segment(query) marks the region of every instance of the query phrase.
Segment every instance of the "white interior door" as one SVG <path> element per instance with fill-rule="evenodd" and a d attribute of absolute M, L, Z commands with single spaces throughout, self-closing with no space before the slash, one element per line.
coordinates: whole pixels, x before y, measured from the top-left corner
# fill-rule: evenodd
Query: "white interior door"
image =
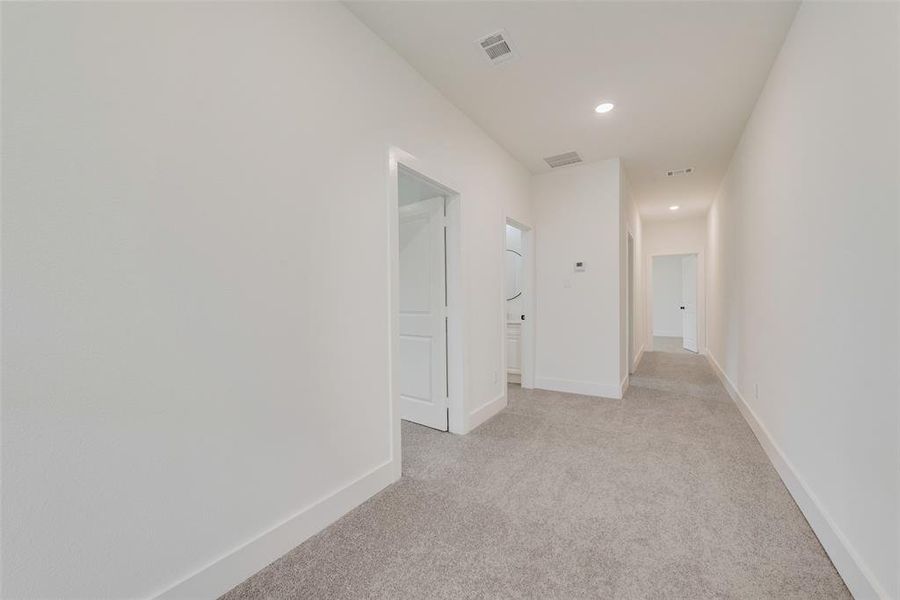
<path fill-rule="evenodd" d="M 515 323 L 511 322 L 506 324 L 506 330 L 507 381 L 515 383 L 521 383 L 521 336 L 522 328 L 520 323 Z"/>
<path fill-rule="evenodd" d="M 401 418 L 444 431 L 448 430 L 447 352 L 445 230 L 444 199 L 439 197 L 400 207 L 399 212 L 399 362 Z"/>
<path fill-rule="evenodd" d="M 694 352 L 698 352 L 697 331 L 697 255 L 689 255 L 682 258 L 682 302 L 681 306 L 682 316 L 682 326 L 683 348 Z"/>

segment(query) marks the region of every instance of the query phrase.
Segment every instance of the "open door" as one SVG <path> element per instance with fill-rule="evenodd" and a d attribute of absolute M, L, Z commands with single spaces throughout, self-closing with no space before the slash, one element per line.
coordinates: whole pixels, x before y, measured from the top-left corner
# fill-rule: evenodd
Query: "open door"
<path fill-rule="evenodd" d="M 682 258 L 682 303 L 680 307 L 682 314 L 682 326 L 683 348 L 692 352 L 698 352 L 697 331 L 697 255 L 687 255 Z"/>
<path fill-rule="evenodd" d="M 400 415 L 402 419 L 444 431 L 448 431 L 447 336 L 445 201 L 442 196 L 401 206 L 399 210 L 399 359 Z"/>

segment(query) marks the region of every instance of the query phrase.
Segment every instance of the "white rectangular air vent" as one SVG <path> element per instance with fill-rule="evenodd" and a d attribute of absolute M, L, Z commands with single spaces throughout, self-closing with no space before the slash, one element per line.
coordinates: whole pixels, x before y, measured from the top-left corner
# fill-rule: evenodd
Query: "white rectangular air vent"
<path fill-rule="evenodd" d="M 577 152 L 568 152 L 566 153 L 544 158 L 545 162 L 552 168 L 555 168 L 565 166 L 582 162 L 582 159 Z"/>
<path fill-rule="evenodd" d="M 500 30 L 496 32 L 480 38 L 477 42 L 491 64 L 499 64 L 510 60 L 516 57 L 516 54 L 511 47 L 508 36 L 504 30 Z"/>
<path fill-rule="evenodd" d="M 694 169 L 691 167 L 687 168 L 680 169 L 667 171 L 666 174 L 667 177 L 672 177 L 688 175 L 692 173 Z"/>

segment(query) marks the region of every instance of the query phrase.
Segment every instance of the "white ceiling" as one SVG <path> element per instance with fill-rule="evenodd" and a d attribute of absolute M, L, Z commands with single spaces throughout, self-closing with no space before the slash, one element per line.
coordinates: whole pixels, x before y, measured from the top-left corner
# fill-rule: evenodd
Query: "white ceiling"
<path fill-rule="evenodd" d="M 622 156 L 641 213 L 648 218 L 686 217 L 704 213 L 714 197 L 732 153 L 796 11 L 796 2 L 401 2 L 369 1 L 348 3 L 349 8 L 454 103 L 534 173 L 550 170 L 541 158 L 574 150 L 590 161 Z M 475 40 L 499 29 L 505 29 L 519 58 L 496 66 L 489 64 Z M 693 175 L 667 179 L 665 170 L 694 166 Z M 616 103 L 616 109 L 603 116 L 592 111 L 603 100 Z M 667 209 L 672 203 L 682 206 L 676 214 Z"/>

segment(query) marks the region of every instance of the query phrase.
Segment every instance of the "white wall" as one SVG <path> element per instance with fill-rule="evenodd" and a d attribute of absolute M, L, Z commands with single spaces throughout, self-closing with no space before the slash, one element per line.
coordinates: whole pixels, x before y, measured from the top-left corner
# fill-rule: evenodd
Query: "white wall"
<path fill-rule="evenodd" d="M 682 261 L 683 255 L 667 255 L 654 257 L 652 263 L 652 310 L 653 336 L 659 336 L 682 337 L 682 313 L 680 307 L 682 300 Z"/>
<path fill-rule="evenodd" d="M 502 237 L 506 214 L 529 223 L 529 174 L 339 4 L 265 3 L 19 4 L 3 6 L 3 463 L 3 593 L 5 597 L 147 597 L 210 565 L 215 565 L 176 591 L 202 598 L 217 595 L 390 481 L 389 363 L 388 148 L 394 144 L 435 167 L 462 196 L 468 410 L 502 396 Z"/>
<path fill-rule="evenodd" d="M 645 279 L 644 310 L 648 324 L 646 345 L 650 348 L 652 333 L 656 328 L 654 321 L 652 266 L 653 257 L 661 255 L 690 254 L 698 254 L 697 275 L 697 310 L 698 348 L 701 353 L 705 353 L 706 343 L 706 277 L 705 272 L 707 233 L 707 221 L 704 217 L 669 220 L 648 220 L 643 223 L 643 233 L 644 263 L 647 275 Z"/>
<path fill-rule="evenodd" d="M 898 355 L 898 198 L 900 194 L 900 120 L 898 24 L 898 4 L 806 3 L 799 12 L 750 119 L 709 218 L 709 352 L 737 390 L 751 423 L 844 579 L 857 598 L 900 598 L 900 490 Z"/>
<path fill-rule="evenodd" d="M 532 177 L 536 244 L 536 387 L 571 392 L 614 397 L 621 394 L 619 374 L 620 344 L 619 263 L 620 259 L 619 160 L 614 159 L 555 170 Z M 585 262 L 585 272 L 574 272 L 575 261 Z"/>

